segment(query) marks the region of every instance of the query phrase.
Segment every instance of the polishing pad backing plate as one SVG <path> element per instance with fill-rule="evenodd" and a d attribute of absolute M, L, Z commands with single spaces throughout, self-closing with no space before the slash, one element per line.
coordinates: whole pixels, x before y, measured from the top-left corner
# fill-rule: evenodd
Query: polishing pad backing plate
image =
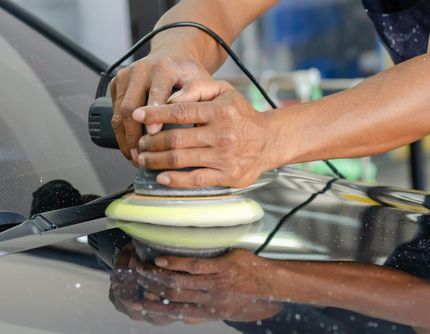
<path fill-rule="evenodd" d="M 129 194 L 122 198 L 111 203 L 106 211 L 106 216 L 112 219 L 122 221 L 172 226 L 191 226 L 202 227 L 231 226 L 254 223 L 263 217 L 264 212 L 260 205 L 255 201 L 240 195 L 235 195 L 212 197 L 154 197 Z"/>

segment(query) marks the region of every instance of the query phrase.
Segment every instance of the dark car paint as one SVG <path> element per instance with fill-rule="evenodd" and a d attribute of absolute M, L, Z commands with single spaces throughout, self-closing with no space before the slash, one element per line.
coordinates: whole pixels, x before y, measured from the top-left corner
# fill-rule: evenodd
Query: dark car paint
<path fill-rule="evenodd" d="M 360 261 L 372 264 L 384 264 L 426 279 L 430 278 L 428 273 L 430 252 L 428 234 L 423 221 L 428 213 L 428 194 L 406 190 L 368 186 L 335 179 L 328 189 L 329 178 L 285 168 L 280 170 L 278 178 L 267 186 L 247 193 L 265 208 L 265 216 L 259 225 L 240 238 L 236 246 L 256 251 L 283 218 L 283 223 L 262 254 L 266 257 L 282 259 L 331 261 L 336 260 Z M 79 265 L 67 260 L 67 254 L 45 252 L 44 257 L 19 254 L 0 257 L 2 269 L 0 291 L 4 302 L 0 303 L 0 332 L 8 333 L 235 333 L 234 327 L 248 333 L 315 333 L 316 328 L 329 332 L 360 333 L 401 332 L 408 333 L 412 331 L 410 327 L 359 315 L 348 311 L 316 308 L 305 305 L 285 304 L 283 311 L 272 319 L 245 324 L 216 322 L 191 326 L 177 321 L 163 328 L 132 320 L 115 310 L 108 300 L 110 270 L 104 271 L 85 261 Z M 20 56 L 32 64 L 53 98 L 66 110 L 75 104 L 62 96 L 70 89 L 76 93 L 88 91 L 89 98 L 94 91 L 98 77 L 89 69 L 52 44 L 0 9 L 0 30 L 19 51 Z M 65 112 L 66 125 L 77 131 L 78 140 L 90 161 L 89 166 L 94 166 L 105 189 L 105 194 L 125 186 L 132 180 L 133 170 L 119 179 L 114 177 L 123 169 L 129 168 L 119 155 L 94 147 L 87 136 L 82 116 L 92 102 L 90 98 L 80 101 L 81 113 Z M 9 160 L 1 162 L 12 174 L 0 178 L 0 202 L 7 207 L 1 209 L 21 212 L 27 216 L 30 211 L 32 195 L 41 185 L 34 181 L 35 176 L 24 172 L 26 164 L 33 162 L 24 160 L 15 146 L 9 145 Z M 53 236 L 50 241 L 90 234 L 98 228 L 102 231 L 115 226 L 104 218 L 68 227 L 67 231 L 52 231 Z M 124 236 L 119 230 L 105 231 L 107 244 Z M 49 68 L 37 58 L 49 48 L 54 52 L 49 59 Z M 104 263 L 109 257 L 111 266 L 119 250 L 112 246 L 110 254 L 104 253 Z M 76 176 L 65 180 L 80 191 Z M 68 79 L 80 85 L 69 86 L 66 81 L 57 82 L 56 79 Z M 406 255 L 411 251 L 421 260 L 413 261 Z M 62 67 L 64 58 L 72 62 L 72 67 Z M 299 210 L 293 210 L 311 197 L 313 199 Z M 163 228 L 164 233 L 174 233 L 174 229 Z M 13 143 L 17 138 L 12 136 L 8 141 Z M 86 166 L 80 166 L 82 174 L 86 170 Z M 125 243 L 117 243 L 118 249 Z"/>

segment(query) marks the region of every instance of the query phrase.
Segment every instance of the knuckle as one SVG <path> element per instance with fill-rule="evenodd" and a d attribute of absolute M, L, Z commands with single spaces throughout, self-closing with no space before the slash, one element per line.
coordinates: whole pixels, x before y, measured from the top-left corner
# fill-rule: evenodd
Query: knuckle
<path fill-rule="evenodd" d="M 122 115 L 130 119 L 132 114 L 136 108 L 134 104 L 133 104 L 129 101 L 123 101 L 120 106 L 119 111 Z"/>
<path fill-rule="evenodd" d="M 138 158 L 139 165 L 142 166 L 149 166 L 150 164 L 149 162 L 146 154 L 140 154 Z"/>
<path fill-rule="evenodd" d="M 225 104 L 218 109 L 218 117 L 222 120 L 231 120 L 236 114 L 236 109 L 233 105 L 229 104 Z"/>
<path fill-rule="evenodd" d="M 222 88 L 226 90 L 234 89 L 233 88 L 233 86 L 228 82 L 224 80 L 220 80 L 219 83 Z"/>
<path fill-rule="evenodd" d="M 236 143 L 237 143 L 238 137 L 237 139 L 237 135 L 234 131 L 230 130 L 226 130 L 217 137 L 216 142 L 217 145 L 223 147 L 230 147 Z"/>
<path fill-rule="evenodd" d="M 157 86 L 153 86 L 152 88 L 151 86 L 150 92 L 149 94 L 153 97 L 157 97 L 166 95 L 167 89 L 166 87 Z"/>
<path fill-rule="evenodd" d="M 118 71 L 118 73 L 116 75 L 116 79 L 117 81 L 121 81 L 125 79 L 129 76 L 130 72 L 130 70 L 129 66 Z"/>
<path fill-rule="evenodd" d="M 170 152 L 168 160 L 170 165 L 173 167 L 178 168 L 183 167 L 184 165 L 185 160 L 183 156 L 184 155 L 177 151 L 174 151 Z"/>
<path fill-rule="evenodd" d="M 178 123 L 182 123 L 186 122 L 189 117 L 190 110 L 189 112 L 189 108 L 191 107 L 184 104 L 178 104 L 176 105 L 175 105 L 172 113 L 172 117 L 174 121 Z"/>
<path fill-rule="evenodd" d="M 111 121 L 111 125 L 114 131 L 114 132 L 118 132 L 122 127 L 122 119 L 121 115 L 117 114 L 114 114 L 112 117 Z"/>
<path fill-rule="evenodd" d="M 194 185 L 198 187 L 203 187 L 207 185 L 207 179 L 205 175 L 206 174 L 200 173 L 196 173 L 194 176 L 193 181 Z"/>
<path fill-rule="evenodd" d="M 168 56 L 162 58 L 153 66 L 163 69 L 171 69 L 173 62 L 172 58 Z"/>
<path fill-rule="evenodd" d="M 168 136 L 166 137 L 167 143 L 168 148 L 181 148 L 183 143 L 183 137 L 180 133 L 174 132 L 173 132 Z"/>
<path fill-rule="evenodd" d="M 153 75 L 159 75 L 162 73 L 170 73 L 172 70 L 172 61 L 168 58 L 164 57 L 164 58 L 158 60 L 152 63 L 151 68 Z"/>

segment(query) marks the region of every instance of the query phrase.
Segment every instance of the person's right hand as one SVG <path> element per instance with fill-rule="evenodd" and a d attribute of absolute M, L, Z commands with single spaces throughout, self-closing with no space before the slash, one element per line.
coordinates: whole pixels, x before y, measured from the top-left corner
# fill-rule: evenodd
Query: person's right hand
<path fill-rule="evenodd" d="M 165 104 L 167 100 L 172 94 L 174 88 L 181 88 L 185 82 L 194 79 L 203 79 L 211 76 L 205 68 L 189 54 L 185 52 L 179 54 L 177 50 L 169 50 L 159 49 L 152 52 L 146 57 L 119 71 L 115 78 L 111 81 L 111 92 L 113 108 L 112 126 L 121 151 L 127 159 L 131 160 L 137 167 L 138 149 L 138 143 L 143 134 L 142 128 L 141 124 L 133 120 L 132 115 L 135 109 L 146 105 L 151 106 Z M 162 126 L 161 124 L 153 124 L 146 129 L 149 134 L 154 134 L 160 131 Z"/>

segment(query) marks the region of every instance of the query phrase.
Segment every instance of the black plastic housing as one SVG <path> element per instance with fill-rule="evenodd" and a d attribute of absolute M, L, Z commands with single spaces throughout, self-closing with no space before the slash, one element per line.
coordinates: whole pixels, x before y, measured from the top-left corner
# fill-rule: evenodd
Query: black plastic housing
<path fill-rule="evenodd" d="M 89 113 L 89 117 L 88 121 L 89 131 L 92 141 L 96 144 L 101 147 L 115 149 L 119 149 L 119 146 L 116 140 L 114 132 L 112 128 L 111 121 L 113 114 L 111 99 L 110 97 L 99 97 L 95 101 L 91 106 Z"/>

